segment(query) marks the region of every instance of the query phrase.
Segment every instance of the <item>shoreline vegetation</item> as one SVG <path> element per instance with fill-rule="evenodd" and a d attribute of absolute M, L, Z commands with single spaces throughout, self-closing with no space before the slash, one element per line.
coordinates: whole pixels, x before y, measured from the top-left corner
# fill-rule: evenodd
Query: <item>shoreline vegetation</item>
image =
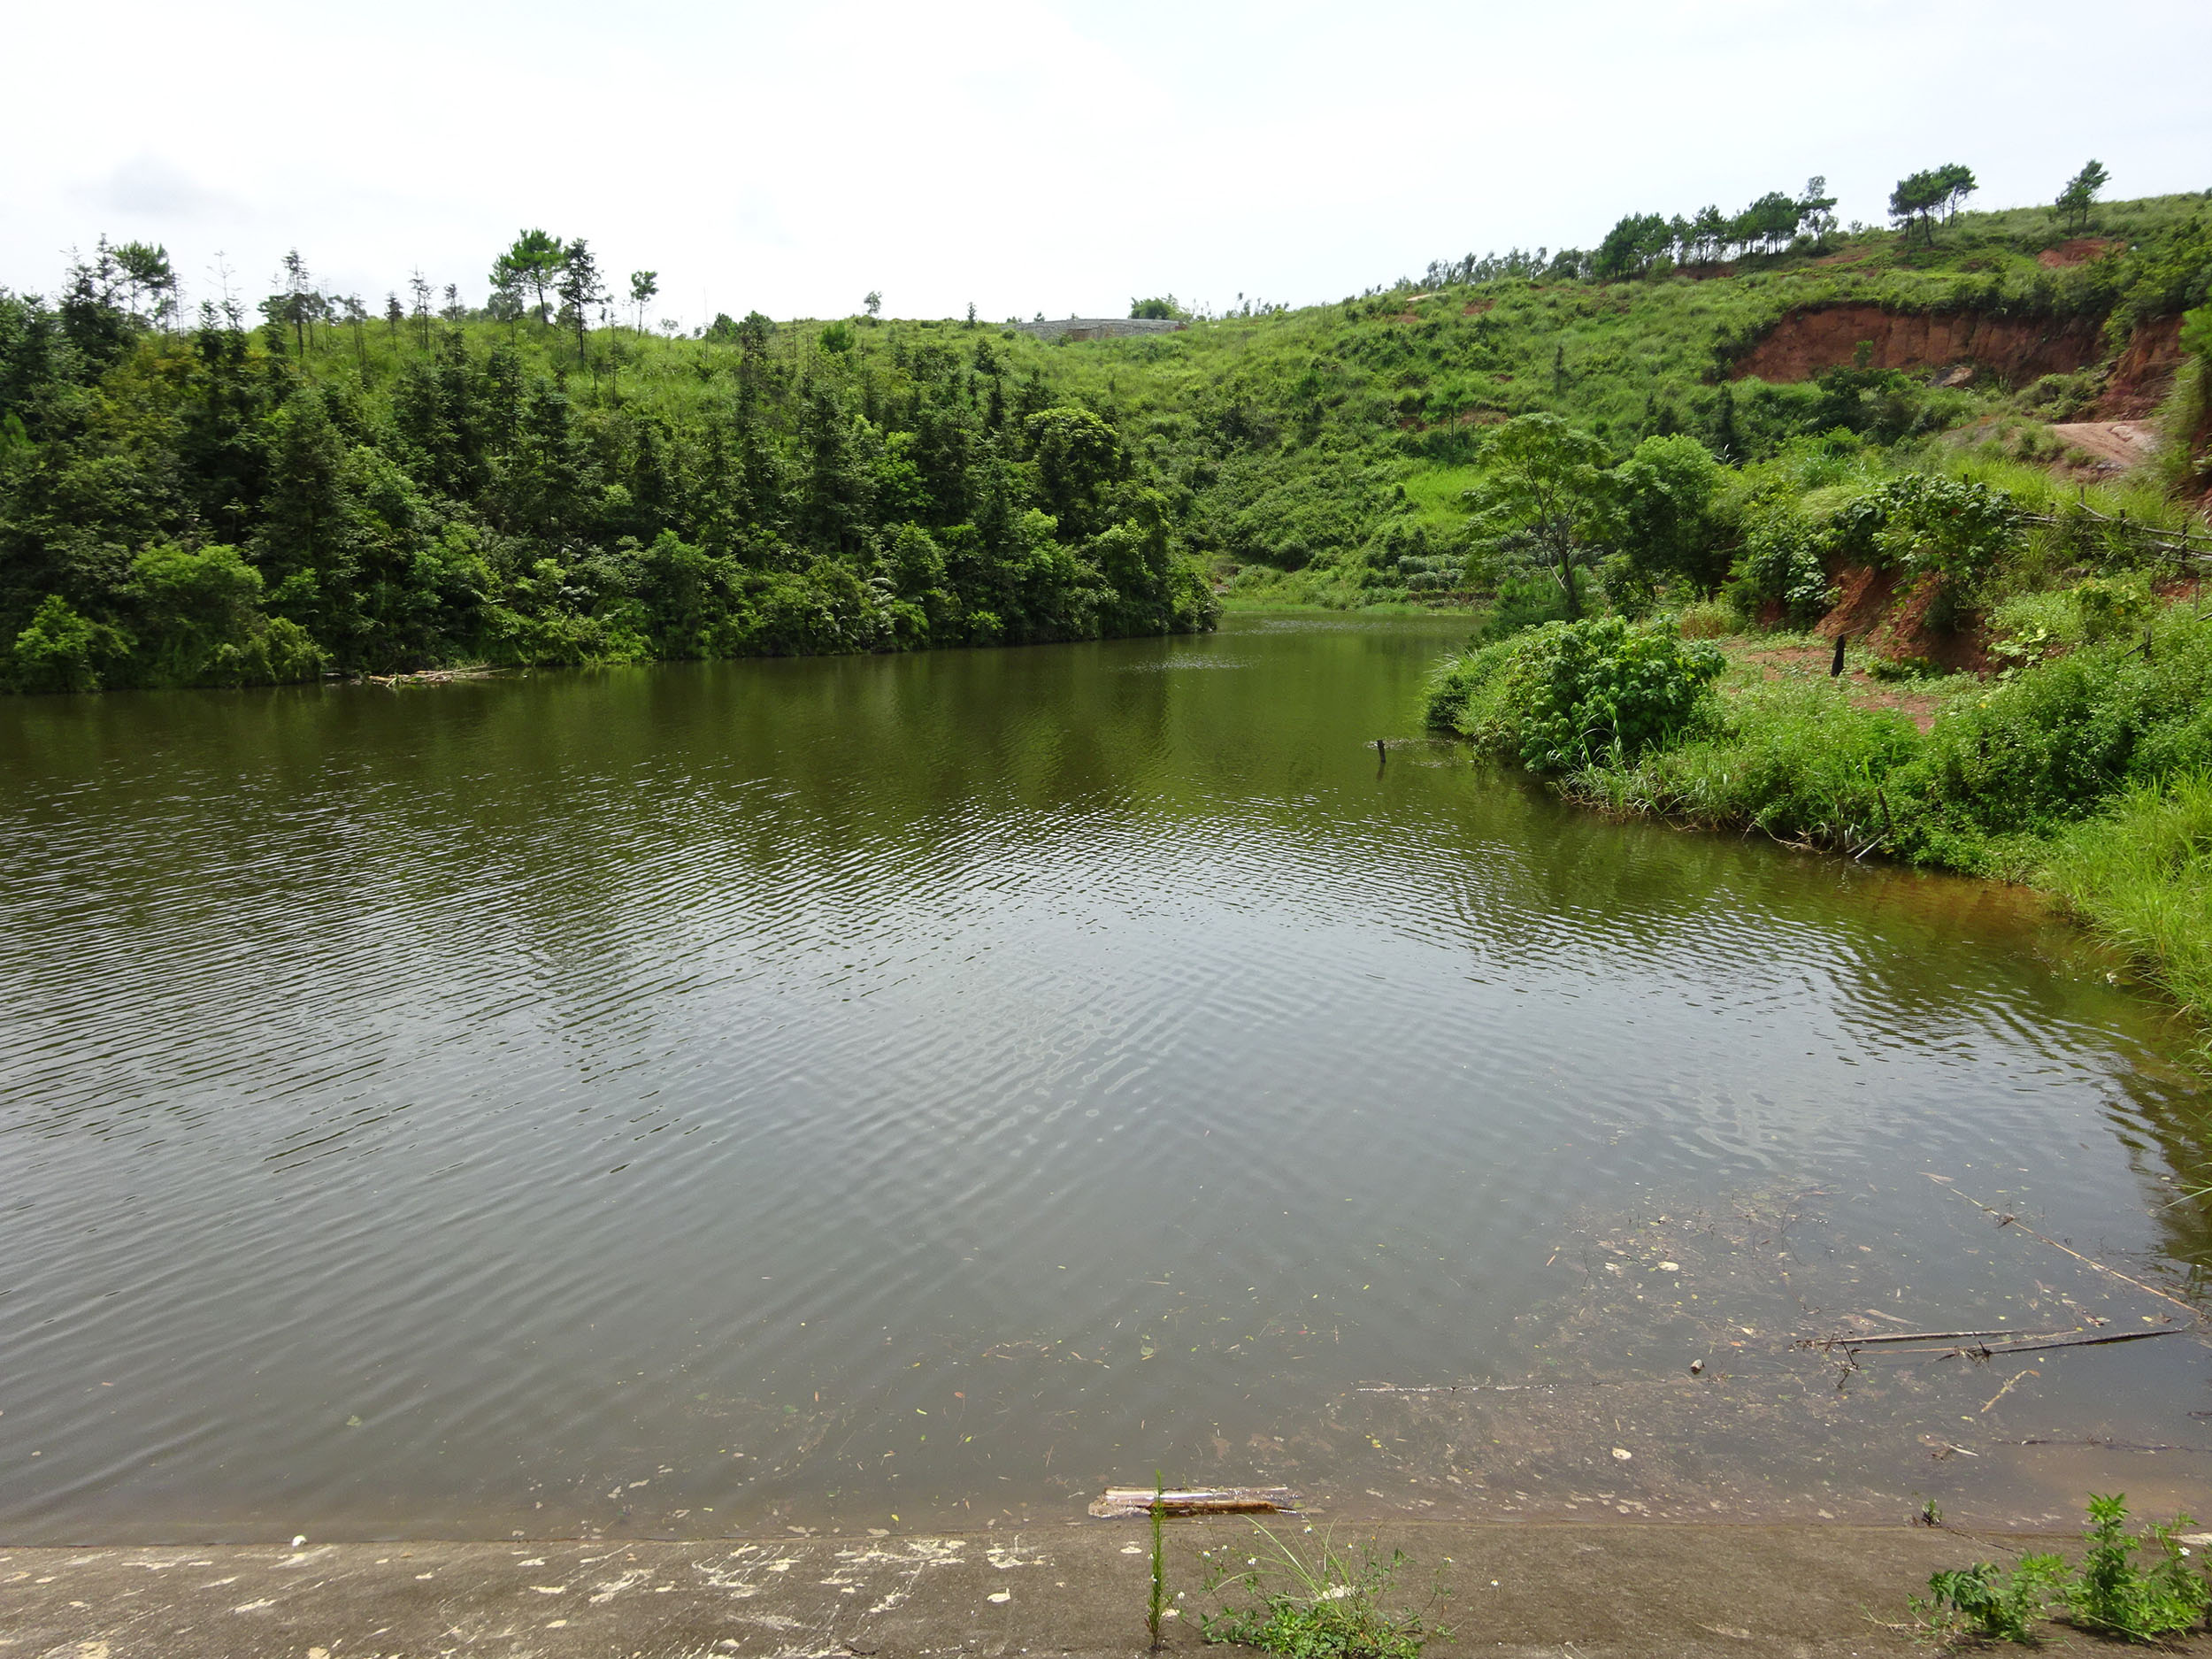
<path fill-rule="evenodd" d="M 1717 472 L 1740 513 L 1738 550 L 1715 595 L 1671 608 L 1605 603 L 1605 583 L 1579 618 L 1514 618 L 1501 603 L 1471 648 L 1440 663 L 1426 695 L 1426 723 L 1589 808 L 1700 829 L 1759 833 L 1793 847 L 1956 872 L 2037 887 L 2137 963 L 2200 1029 L 2212 1022 L 2212 613 L 2202 605 L 2200 562 L 2144 534 L 2116 533 L 2123 514 L 2111 499 L 2011 462 L 1960 460 L 1943 472 L 1909 471 L 1864 448 L 1824 437 L 1787 445 L 1770 461 Z M 2185 528 L 2183 506 L 2131 484 L 2119 488 L 2140 524 Z M 1901 644 L 1958 655 L 1969 646 L 1979 667 L 1948 672 L 1928 655 L 1878 655 Z M 1877 588 L 1892 595 L 1870 623 L 1840 596 Z M 1632 460 L 1601 483 L 1621 502 L 1639 488 Z M 1610 591 L 1640 595 L 1632 570 Z"/>

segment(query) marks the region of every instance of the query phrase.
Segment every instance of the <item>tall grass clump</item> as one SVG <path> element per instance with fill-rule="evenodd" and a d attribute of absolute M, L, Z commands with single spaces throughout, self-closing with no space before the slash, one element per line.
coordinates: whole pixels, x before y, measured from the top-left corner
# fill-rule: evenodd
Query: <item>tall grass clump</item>
<path fill-rule="evenodd" d="M 1570 795 L 1617 810 L 1646 811 L 1698 828 L 1753 827 L 1779 840 L 1855 853 L 1897 839 L 1898 825 L 1885 780 L 1918 754 L 1922 739 L 1909 719 L 1893 711 L 1857 708 L 1833 681 L 1754 685 L 1720 701 L 1709 730 L 1677 746 L 1647 753 L 1632 769 L 1615 773 L 1588 768 L 1569 780 Z"/>
<path fill-rule="evenodd" d="M 2166 780 L 2138 784 L 2123 795 L 2106 813 L 2075 826 L 2056 840 L 2040 881 L 2098 933 L 2124 949 L 2188 1011 L 2200 1019 L 2212 1018 L 2212 772 L 2193 771 Z"/>

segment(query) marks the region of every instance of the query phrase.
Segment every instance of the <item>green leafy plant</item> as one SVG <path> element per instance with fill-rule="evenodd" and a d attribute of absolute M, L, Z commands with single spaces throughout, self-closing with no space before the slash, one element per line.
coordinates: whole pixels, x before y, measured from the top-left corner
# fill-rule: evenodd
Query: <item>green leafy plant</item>
<path fill-rule="evenodd" d="M 2032 1640 L 2032 1624 L 2045 1616 L 2064 1575 L 2064 1560 L 2055 1554 L 2026 1555 L 2009 1573 L 1987 1562 L 1966 1568 L 1936 1572 L 1929 1580 L 1929 1596 L 1910 1598 L 1912 1609 L 1940 1637 L 1972 1636 L 1985 1640 L 2026 1643 Z"/>
<path fill-rule="evenodd" d="M 1726 665 L 1723 653 L 1709 643 L 1684 641 L 1671 630 L 1634 626 L 1616 616 L 1542 626 L 1517 641 L 1504 689 L 1505 711 L 1515 721 L 1515 747 L 1521 763 L 1535 772 L 1566 771 L 1590 764 L 1619 764 L 1671 739 L 1689 725 L 1707 691 Z"/>
<path fill-rule="evenodd" d="M 2169 1524 L 2151 1524 L 2140 1538 L 2127 1536 L 2124 1495 L 2090 1496 L 2085 1560 L 2070 1577 L 2063 1558 L 2056 1554 L 2028 1554 L 2008 1572 L 1988 1562 L 1937 1572 L 1929 1580 L 1929 1595 L 1910 1597 L 1911 1609 L 1939 1637 L 2027 1643 L 2034 1639 L 2033 1625 L 2058 1607 L 2072 1624 L 2100 1634 L 2149 1643 L 2198 1626 L 2212 1604 L 2212 1587 L 2190 1563 L 2188 1551 L 2175 1535 L 2194 1523 L 2184 1513 Z M 2139 1553 L 2150 1558 L 2148 1566 L 2138 1564 Z"/>
<path fill-rule="evenodd" d="M 2124 1494 L 2092 1495 L 2088 1501 L 2087 1557 L 2078 1575 L 2060 1592 L 2072 1622 L 2093 1632 L 2147 1642 L 2192 1628 L 2203 1620 L 2212 1594 L 2202 1576 L 2193 1569 L 2174 1534 L 2194 1523 L 2185 1513 L 2168 1525 L 2152 1524 L 2142 1539 L 2124 1535 L 2127 1511 Z M 2134 1558 L 2139 1552 L 2151 1557 L 2148 1567 L 2139 1566 Z"/>
<path fill-rule="evenodd" d="M 1792 625 L 1806 627 L 1832 608 L 1835 595 L 1827 574 L 1829 536 L 1792 506 L 1772 506 L 1752 521 L 1746 534 L 1743 554 L 1737 563 L 1730 593 L 1749 620 L 1763 603 L 1779 603 Z"/>
<path fill-rule="evenodd" d="M 2008 493 L 1976 480 L 1951 479 L 1924 473 L 1909 473 L 1886 487 L 1890 515 L 1878 541 L 1910 571 L 1938 572 L 1963 580 L 1979 576 L 2017 538 L 2020 529 L 2020 511 Z"/>
<path fill-rule="evenodd" d="M 2159 608 L 2145 580 L 2093 576 L 2075 585 L 2067 594 L 2078 617 L 2082 637 L 2092 641 L 2115 637 L 2135 630 Z"/>
<path fill-rule="evenodd" d="M 1325 1533 L 1310 1561 L 1262 1525 L 1255 1527 L 1269 1546 L 1266 1556 L 1248 1557 L 1243 1571 L 1217 1564 L 1205 1588 L 1210 1595 L 1240 1593 L 1247 1599 L 1201 1615 L 1202 1633 L 1208 1642 L 1248 1645 L 1292 1659 L 1417 1659 L 1430 1637 L 1450 1640 L 1449 1629 L 1429 1622 L 1421 1609 L 1386 1605 L 1406 1557 L 1396 1549 L 1385 1560 L 1369 1545 L 1354 1555 L 1338 1550 Z M 1439 1583 L 1430 1605 L 1440 1604 L 1444 1593 Z"/>

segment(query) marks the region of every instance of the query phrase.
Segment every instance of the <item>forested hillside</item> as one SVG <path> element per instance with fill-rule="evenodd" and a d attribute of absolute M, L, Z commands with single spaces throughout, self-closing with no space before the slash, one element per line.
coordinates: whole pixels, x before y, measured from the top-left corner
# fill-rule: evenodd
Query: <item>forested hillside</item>
<path fill-rule="evenodd" d="M 1017 365 L 996 331 L 874 322 L 782 328 L 757 314 L 682 342 L 619 326 L 604 307 L 586 246 L 541 238 L 537 304 L 513 279 L 488 313 L 392 302 L 384 317 L 316 291 L 299 261 L 252 326 L 239 306 L 204 305 L 193 326 L 175 325 L 160 250 L 127 243 L 72 268 L 57 299 L 0 295 L 0 677 L 19 690 L 250 683 L 466 663 L 561 664 L 1065 640 L 1207 627 L 1216 605 L 1152 472 L 1107 418 L 1068 398 L 1038 352 Z"/>
<path fill-rule="evenodd" d="M 1140 338 L 1048 342 L 995 325 L 853 318 L 777 324 L 756 313 L 686 335 L 647 329 L 651 272 L 617 303 L 586 243 L 530 231 L 494 260 L 486 306 L 416 284 L 411 304 L 322 294 L 296 257 L 259 306 L 204 305 L 188 325 L 160 249 L 103 244 L 48 296 L 0 294 L 0 680 L 17 690 L 249 682 L 467 663 L 550 664 L 1072 639 L 1208 626 L 1217 603 L 1491 603 L 1501 626 L 1608 605 L 1632 615 L 1732 594 L 1750 618 L 1809 623 L 1829 604 L 1831 495 L 1918 471 L 2047 492 L 2070 452 L 2053 426 L 2162 404 L 2175 434 L 2157 469 L 2102 495 L 2170 522 L 2204 482 L 2206 327 L 2183 319 L 2212 296 L 2212 205 L 2197 196 L 2101 205 L 2088 169 L 2052 208 L 1970 213 L 1970 172 L 1953 165 L 1900 181 L 1893 230 L 1838 229 L 1818 180 L 1740 211 L 1628 214 L 1594 250 L 1458 257 L 1338 303 L 1259 308 Z M 1585 485 L 1571 512 L 1517 513 L 1494 490 L 1502 434 L 1532 415 L 1565 422 Z M 1135 314 L 1178 316 L 1172 300 L 1146 300 Z"/>

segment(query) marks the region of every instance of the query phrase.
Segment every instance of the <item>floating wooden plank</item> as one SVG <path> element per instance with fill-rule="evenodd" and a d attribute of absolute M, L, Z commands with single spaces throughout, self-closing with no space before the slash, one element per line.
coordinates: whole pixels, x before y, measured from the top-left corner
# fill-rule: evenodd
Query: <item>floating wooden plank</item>
<path fill-rule="evenodd" d="M 1110 1487 L 1087 1507 L 1091 1516 L 1102 1518 L 1141 1517 L 1149 1515 L 1156 1500 L 1166 1514 L 1179 1516 L 1204 1514 L 1271 1512 L 1296 1509 L 1296 1495 L 1287 1487 L 1226 1487 L 1156 1490 L 1151 1487 Z"/>

